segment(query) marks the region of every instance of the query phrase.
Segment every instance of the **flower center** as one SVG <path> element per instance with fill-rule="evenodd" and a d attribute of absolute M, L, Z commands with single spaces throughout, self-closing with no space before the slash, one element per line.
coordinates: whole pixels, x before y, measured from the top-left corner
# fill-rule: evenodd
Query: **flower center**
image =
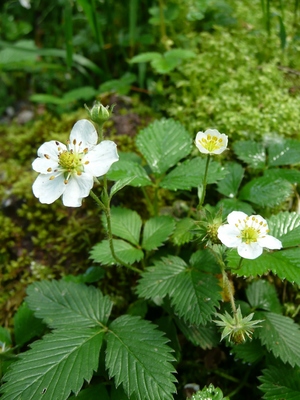
<path fill-rule="evenodd" d="M 207 137 L 199 140 L 200 144 L 208 151 L 211 152 L 219 149 L 224 146 L 223 141 L 223 139 L 216 136 L 207 135 Z"/>
<path fill-rule="evenodd" d="M 83 171 L 82 158 L 82 154 L 77 153 L 73 153 L 73 151 L 63 151 L 63 152 L 59 154 L 59 165 L 65 170 L 69 172 L 78 171 Z"/>
<path fill-rule="evenodd" d="M 241 231 L 241 238 L 244 243 L 248 244 L 253 242 L 257 242 L 257 240 L 260 234 L 260 231 L 259 231 L 253 227 L 246 227 L 245 229 Z"/>

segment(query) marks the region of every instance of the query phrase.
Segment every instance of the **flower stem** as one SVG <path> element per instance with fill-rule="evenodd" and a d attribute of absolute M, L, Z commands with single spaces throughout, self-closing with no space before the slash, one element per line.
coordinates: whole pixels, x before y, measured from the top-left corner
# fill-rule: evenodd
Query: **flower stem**
<path fill-rule="evenodd" d="M 206 193 L 207 179 L 208 169 L 210 161 L 210 154 L 208 154 L 207 157 L 205 169 L 202 185 L 202 192 L 201 197 L 199 200 L 198 210 L 200 210 L 203 204 L 205 197 Z"/>
<path fill-rule="evenodd" d="M 104 204 L 91 189 L 91 193 L 90 191 L 91 196 L 101 208 L 104 212 L 106 217 L 107 223 L 107 231 L 109 243 L 110 250 L 113 257 L 116 262 L 121 265 L 131 270 L 140 274 L 142 271 L 139 269 L 123 261 L 116 255 L 113 240 L 112 230 L 111 223 L 110 202 L 110 198 L 107 195 L 106 182 L 106 178 L 104 181 L 104 195 L 107 200 L 107 204 Z"/>
<path fill-rule="evenodd" d="M 223 282 L 223 286 L 228 294 L 229 296 L 230 301 L 234 317 L 236 321 L 237 325 L 238 325 L 237 313 L 237 309 L 235 303 L 232 287 L 228 278 L 228 276 L 224 268 L 222 266 L 222 274 Z"/>

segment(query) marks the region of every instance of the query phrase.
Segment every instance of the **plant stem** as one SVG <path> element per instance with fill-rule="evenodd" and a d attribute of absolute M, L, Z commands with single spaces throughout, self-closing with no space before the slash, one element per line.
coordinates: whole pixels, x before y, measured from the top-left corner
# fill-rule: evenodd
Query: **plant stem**
<path fill-rule="evenodd" d="M 207 179 L 208 169 L 210 161 L 210 154 L 208 154 L 206 162 L 205 170 L 202 185 L 202 192 L 201 197 L 199 201 L 198 210 L 200 210 L 203 204 L 205 197 L 206 193 Z"/>
<path fill-rule="evenodd" d="M 235 303 L 232 287 L 229 280 L 226 272 L 224 268 L 222 266 L 221 268 L 222 270 L 223 286 L 228 294 L 229 296 L 230 301 L 234 317 L 237 325 L 238 325 L 239 322 L 237 318 L 237 309 Z"/>

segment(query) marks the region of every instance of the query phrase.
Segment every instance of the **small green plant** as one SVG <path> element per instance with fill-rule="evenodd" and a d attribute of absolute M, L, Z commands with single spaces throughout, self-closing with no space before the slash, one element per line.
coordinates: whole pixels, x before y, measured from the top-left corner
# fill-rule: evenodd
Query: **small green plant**
<path fill-rule="evenodd" d="M 214 129 L 197 133 L 194 145 L 189 134 L 181 124 L 171 119 L 156 120 L 137 134 L 136 143 L 139 154 L 129 153 L 118 156 L 114 142 L 103 139 L 103 124 L 110 118 L 111 110 L 98 103 L 88 112 L 93 123 L 85 119 L 78 121 L 73 128 L 67 146 L 56 140 L 44 143 L 39 149 L 33 168 L 39 173 L 32 190 L 42 203 L 50 204 L 61 197 L 65 207 L 79 207 L 90 193 L 108 236 L 92 248 L 90 254 L 95 266 L 77 277 L 68 276 L 60 280 L 42 280 L 29 285 L 25 302 L 14 317 L 14 339 L 4 327 L 0 331 L 2 370 L 5 375 L 1 390 L 3 400 L 13 400 L 21 397 L 29 400 L 83 398 L 150 400 L 178 398 L 176 382 L 183 387 L 182 377 L 174 375 L 182 356 L 177 337 L 178 331 L 196 348 L 209 349 L 222 340 L 237 359 L 257 366 L 257 376 L 262 383 L 260 389 L 268 399 L 273 392 L 275 381 L 278 398 L 289 389 L 288 399 L 300 395 L 296 377 L 300 370 L 299 326 L 292 317 L 284 315 L 276 290 L 268 276 L 300 286 L 299 264 L 300 254 L 299 240 L 300 217 L 291 207 L 280 209 L 288 200 L 291 205 L 297 198 L 295 179 L 299 179 L 297 166 L 300 162 L 299 142 L 289 140 L 264 145 L 255 141 L 234 143 L 229 157 L 230 138 Z M 125 271 L 132 284 L 128 305 L 117 305 L 101 285 L 104 273 L 110 274 L 112 266 L 116 266 L 115 280 Z M 144 195 L 144 210 L 142 214 L 125 205 L 111 206 L 117 194 L 131 186 Z M 193 399 L 211 398 L 215 399 L 234 397 L 246 383 L 248 371 L 242 381 L 233 389 L 208 387 L 195 394 Z M 162 205 L 170 200 L 183 196 L 186 207 L 178 214 L 175 207 L 164 213 Z M 234 292 L 236 277 L 247 278 L 242 299 Z M 244 170 L 238 160 L 256 171 L 256 177 L 244 183 Z M 31 349 L 19 352 L 28 343 Z M 212 188 L 217 188 L 217 194 L 212 197 Z"/>

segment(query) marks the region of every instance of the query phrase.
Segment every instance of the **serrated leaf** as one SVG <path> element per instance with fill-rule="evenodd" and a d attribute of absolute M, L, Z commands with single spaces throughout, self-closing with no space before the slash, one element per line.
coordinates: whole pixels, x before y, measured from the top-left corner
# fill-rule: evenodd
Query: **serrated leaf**
<path fill-rule="evenodd" d="M 133 180 L 129 184 L 130 186 L 139 187 L 145 186 L 152 185 L 152 183 L 149 177 L 143 167 L 135 162 L 125 161 L 120 160 L 116 163 L 114 163 L 107 174 L 107 178 L 114 181 L 121 180 L 129 177 L 133 177 Z"/>
<path fill-rule="evenodd" d="M 263 383 L 258 388 L 265 393 L 263 398 L 267 400 L 276 400 L 280 399 L 289 400 L 296 400 L 300 398 L 300 368 L 295 367 L 293 368 L 288 365 L 284 365 L 280 366 L 270 366 L 266 369 L 263 370 L 263 375 L 258 378 Z"/>
<path fill-rule="evenodd" d="M 300 255 L 300 248 L 298 249 L 290 249 L 267 253 L 266 251 L 259 257 L 253 260 L 243 259 L 242 266 L 237 270 L 237 268 L 240 258 L 235 250 L 231 250 L 227 255 L 228 265 L 234 269 L 231 271 L 239 276 L 245 276 L 250 277 L 264 274 L 271 271 L 282 279 L 286 279 L 293 283 L 294 282 L 300 285 L 300 267 L 299 263 Z"/>
<path fill-rule="evenodd" d="M 265 321 L 260 323 L 261 328 L 257 329 L 256 333 L 263 345 L 267 347 L 268 351 L 272 352 L 276 358 L 280 358 L 284 363 L 288 362 L 293 368 L 295 365 L 300 366 L 300 349 L 299 345 L 300 341 L 300 328 L 291 318 L 270 312 L 260 312 L 255 314 L 255 318 Z"/>
<path fill-rule="evenodd" d="M 136 144 L 140 152 L 142 153 L 150 167 L 154 173 L 161 174 L 165 172 L 174 165 L 181 159 L 185 157 L 190 153 L 192 145 L 192 140 L 189 134 L 181 124 L 171 119 L 162 119 L 155 121 L 139 133 L 136 140 Z"/>
<path fill-rule="evenodd" d="M 300 141 L 295 140 L 291 139 L 280 139 L 279 141 L 275 142 L 269 144 L 268 149 L 269 156 L 268 161 L 269 166 L 276 166 L 285 165 L 300 164 Z"/>
<path fill-rule="evenodd" d="M 174 383 L 176 380 L 172 373 L 175 372 L 171 362 L 175 361 L 171 353 L 172 350 L 166 345 L 167 340 L 160 331 L 156 330 L 154 325 L 147 321 L 142 320 L 138 317 L 123 315 L 111 323 L 107 336 L 106 367 L 108 368 L 110 377 L 114 377 L 117 387 L 121 384 L 128 396 L 135 394 L 137 400 L 173 400 L 172 394 L 176 391 Z"/>
<path fill-rule="evenodd" d="M 141 218 L 137 212 L 129 209 L 118 207 L 111 207 L 111 222 L 112 234 L 128 241 L 134 245 L 138 246 L 139 242 L 140 234 L 142 223 Z"/>
<path fill-rule="evenodd" d="M 79 392 L 85 380 L 89 382 L 92 378 L 93 372 L 98 369 L 99 355 L 102 343 L 104 332 L 100 330 L 90 329 L 85 328 L 79 329 L 74 329 L 63 332 L 59 331 L 45 336 L 43 340 L 33 343 L 30 350 L 20 355 L 20 360 L 12 364 L 10 369 L 3 379 L 7 382 L 0 388 L 3 393 L 2 400 L 17 400 L 21 399 L 32 400 L 49 400 L 58 399 L 63 400 L 67 399 L 72 391 L 76 394 Z"/>
<path fill-rule="evenodd" d="M 212 252 L 208 252 L 207 250 L 198 250 L 191 255 L 190 259 L 190 263 L 191 265 L 199 270 L 214 274 L 219 274 L 221 273 L 219 264 L 216 261 L 216 259 Z"/>
<path fill-rule="evenodd" d="M 190 190 L 194 187 L 198 187 L 202 183 L 204 175 L 206 160 L 200 157 L 195 157 L 195 158 L 187 160 L 182 163 L 174 168 L 171 172 L 164 177 L 160 183 L 160 186 L 166 189 L 173 190 Z M 227 173 L 226 169 L 217 162 L 211 161 L 209 165 L 207 179 L 207 184 L 215 183 L 219 180 L 223 179 Z"/>
<path fill-rule="evenodd" d="M 193 325 L 185 322 L 183 319 L 175 318 L 176 323 L 181 331 L 188 340 L 193 344 L 200 347 L 205 350 L 208 349 L 216 348 L 220 341 L 220 336 L 217 330 L 215 323 L 208 323 L 205 325 Z"/>
<path fill-rule="evenodd" d="M 27 296 L 26 301 L 30 309 L 34 311 L 35 315 L 39 318 L 43 318 L 46 324 L 53 328 L 61 328 L 71 329 L 71 327 L 80 327 L 85 328 L 99 326 L 99 323 L 106 324 L 112 308 L 112 303 L 108 297 L 102 295 L 101 291 L 92 286 L 88 286 L 71 282 L 59 281 L 49 281 L 35 282 L 27 288 Z"/>
<path fill-rule="evenodd" d="M 246 295 L 249 302 L 252 307 L 256 309 L 261 309 L 267 311 L 271 311 L 275 313 L 282 313 L 282 308 L 280 302 L 279 302 L 277 293 L 275 287 L 267 281 L 263 280 L 259 280 L 254 282 L 250 284 L 246 290 Z"/>
<path fill-rule="evenodd" d="M 240 164 L 231 162 L 226 164 L 227 175 L 221 180 L 217 182 L 217 190 L 222 194 L 230 198 L 236 197 L 238 192 L 239 187 L 244 175 L 244 170 Z"/>
<path fill-rule="evenodd" d="M 261 177 L 253 179 L 244 186 L 240 192 L 239 198 L 242 200 L 245 200 L 263 207 L 274 207 L 281 204 L 285 201 L 291 196 L 293 192 L 293 188 L 292 184 L 285 180 L 279 179 L 272 181 L 265 177 Z"/>
<path fill-rule="evenodd" d="M 292 184 L 300 184 L 300 171 L 293 169 L 273 168 L 272 169 L 268 169 L 264 172 L 264 176 L 270 180 L 283 179 L 287 180 L 288 181 Z"/>
<path fill-rule="evenodd" d="M 115 194 L 126 186 L 131 184 L 136 178 L 136 176 L 128 176 L 120 179 L 111 187 L 110 194 L 110 198 L 115 195 Z"/>
<path fill-rule="evenodd" d="M 278 238 L 282 241 L 283 247 L 295 246 L 300 244 L 300 231 L 299 233 L 300 225 L 300 215 L 295 212 L 290 213 L 288 212 L 282 212 L 278 214 L 271 216 L 268 220 L 268 225 L 270 230 L 270 234 Z"/>
<path fill-rule="evenodd" d="M 266 155 L 264 145 L 261 143 L 257 142 L 251 141 L 239 141 L 234 143 L 233 147 L 234 151 L 240 160 L 244 161 L 247 164 L 254 169 L 264 169 L 266 161 Z"/>
<path fill-rule="evenodd" d="M 177 314 L 187 322 L 198 325 L 203 324 L 210 320 L 215 312 L 215 307 L 217 307 L 221 298 L 220 289 L 217 278 L 201 271 L 196 268 L 189 267 L 180 257 L 170 256 L 156 262 L 154 267 L 148 267 L 144 273 L 142 273 L 141 278 L 138 283 L 137 290 L 139 296 L 148 299 L 158 297 L 163 298 L 168 295 L 171 299 L 171 303 Z"/>
<path fill-rule="evenodd" d="M 114 249 L 117 256 L 120 260 L 126 263 L 131 264 L 141 260 L 144 256 L 142 250 L 135 248 L 131 244 L 120 239 L 113 239 Z M 93 247 L 90 253 L 90 257 L 96 262 L 98 262 L 104 265 L 119 265 L 114 258 L 111 253 L 108 240 L 105 240 L 93 246 Z"/>
<path fill-rule="evenodd" d="M 110 398 L 107 392 L 106 388 L 104 384 L 98 384 L 89 387 L 79 392 L 78 396 L 72 396 L 67 400 L 100 400 L 98 399 L 105 400 L 110 400 Z"/>
<path fill-rule="evenodd" d="M 265 351 L 260 342 L 258 339 L 254 339 L 250 341 L 246 341 L 245 343 L 233 346 L 232 351 L 235 354 L 236 358 L 240 359 L 244 362 L 252 364 L 260 360 L 265 355 Z"/>
<path fill-rule="evenodd" d="M 142 248 L 149 251 L 155 249 L 163 244 L 168 238 L 172 233 L 175 227 L 175 222 L 172 217 L 166 216 L 158 216 L 150 219 L 145 223 L 144 227 L 142 243 Z"/>
<path fill-rule="evenodd" d="M 230 213 L 233 211 L 240 211 L 244 212 L 248 215 L 251 215 L 255 213 L 251 205 L 248 203 L 232 198 L 234 199 L 222 199 L 222 200 L 218 202 L 217 207 L 222 209 L 222 214 L 225 218 Z"/>
<path fill-rule="evenodd" d="M 176 226 L 174 231 L 172 235 L 172 241 L 175 245 L 180 246 L 186 243 L 190 242 L 193 237 L 192 228 L 196 227 L 195 226 L 195 222 L 193 219 L 189 218 L 184 218 L 176 222 Z"/>

